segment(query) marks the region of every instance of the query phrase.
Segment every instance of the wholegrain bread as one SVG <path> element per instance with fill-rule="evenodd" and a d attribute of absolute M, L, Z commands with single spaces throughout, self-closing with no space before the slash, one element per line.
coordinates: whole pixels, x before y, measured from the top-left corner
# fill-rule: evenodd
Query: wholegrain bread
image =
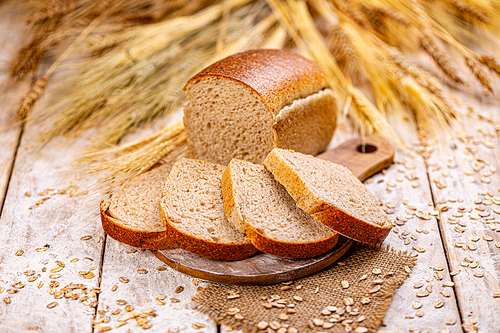
<path fill-rule="evenodd" d="M 317 220 L 339 233 L 350 238 L 367 243 L 382 243 L 391 229 L 391 221 L 381 208 L 377 200 L 352 173 L 351 171 L 340 165 L 308 155 L 282 149 L 273 149 L 264 162 L 265 167 L 272 173 L 276 180 L 282 184 L 296 201 L 298 206 L 311 215 Z"/>
<path fill-rule="evenodd" d="M 239 230 L 245 233 L 248 239 L 260 251 L 279 256 L 294 258 L 311 258 L 324 253 L 334 247 L 338 239 L 338 234 L 316 220 L 297 206 L 295 202 L 282 185 L 275 180 L 270 172 L 266 170 L 264 166 L 241 160 L 232 159 L 222 176 L 222 184 L 225 212 L 230 222 Z"/>
<path fill-rule="evenodd" d="M 160 218 L 159 209 L 159 204 L 161 196 L 161 191 L 172 165 L 170 164 L 158 167 L 134 178 L 123 185 L 118 192 L 113 195 L 110 200 L 102 201 L 100 206 L 102 226 L 105 232 L 111 237 L 116 240 L 135 247 L 156 250 L 170 249 L 176 247 L 168 239 L 165 228 Z"/>
<path fill-rule="evenodd" d="M 184 123 L 188 137 L 188 144 L 193 157 L 226 165 L 233 158 L 262 163 L 267 154 L 276 146 L 315 155 L 324 150 L 330 141 L 334 131 L 336 122 L 336 106 L 334 93 L 328 87 L 326 74 L 317 64 L 293 52 L 284 50 L 251 50 L 228 57 L 206 68 L 189 80 L 185 87 L 187 104 L 184 108 Z"/>
<path fill-rule="evenodd" d="M 225 167 L 221 165 L 205 161 L 183 158 L 175 163 L 165 183 L 160 204 L 160 214 L 170 240 L 179 247 L 190 252 L 213 259 L 228 260 L 238 260 L 248 258 L 259 251 L 246 239 L 245 234 L 239 231 L 229 222 L 224 213 L 224 208 L 221 184 L 221 177 Z"/>

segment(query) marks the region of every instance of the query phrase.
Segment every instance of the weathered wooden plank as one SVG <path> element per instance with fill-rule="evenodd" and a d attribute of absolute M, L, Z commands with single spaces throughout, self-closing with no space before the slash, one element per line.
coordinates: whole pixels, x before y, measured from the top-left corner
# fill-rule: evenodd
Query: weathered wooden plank
<path fill-rule="evenodd" d="M 499 123 L 497 118 L 496 125 L 488 121 L 479 121 L 473 116 L 460 118 L 463 130 L 458 130 L 452 135 L 447 136 L 441 145 L 429 145 L 422 147 L 422 152 L 428 155 L 428 167 L 434 198 L 441 216 L 440 225 L 450 269 L 459 273 L 453 277 L 456 292 L 462 317 L 465 325 L 478 327 L 480 332 L 497 332 L 500 328 L 500 244 L 500 178 L 497 171 L 500 167 L 500 150 L 498 138 Z M 475 111 L 485 115 L 498 115 L 498 107 L 490 108 L 476 104 Z"/>
<path fill-rule="evenodd" d="M 28 122 L 25 127 L 14 166 L 0 222 L 0 311 L 0 332 L 28 332 L 34 330 L 48 332 L 91 332 L 91 323 L 95 310 L 96 293 L 90 290 L 98 286 L 98 276 L 103 239 L 103 233 L 98 220 L 98 208 L 89 213 L 86 196 L 79 192 L 73 180 L 59 180 L 60 172 L 72 162 L 87 142 L 84 137 L 65 146 L 56 140 L 48 145 L 42 152 L 37 153 L 32 149 L 41 132 L 47 128 L 42 125 Z M 34 111 L 41 110 L 48 99 L 41 99 Z"/>
<path fill-rule="evenodd" d="M 140 328 L 139 324 L 144 325 L 139 317 L 134 319 L 124 320 L 126 318 L 134 317 L 127 306 L 132 306 L 135 313 L 140 315 L 142 310 L 153 309 L 156 317 L 147 316 L 147 326 L 151 325 L 150 332 L 173 332 L 179 330 L 183 332 L 217 332 L 217 325 L 206 316 L 192 309 L 191 297 L 195 294 L 198 286 L 205 285 L 198 280 L 176 271 L 165 265 L 149 251 L 131 247 L 107 237 L 102 276 L 101 289 L 102 291 L 99 298 L 99 313 L 96 324 L 102 327 L 115 327 L 124 323 L 120 328 L 116 329 L 117 332 L 125 332 L 129 329 L 134 331 Z M 111 320 L 107 323 L 99 323 L 100 319 L 107 317 Z M 117 309 L 121 310 L 119 314 L 111 314 Z"/>
<path fill-rule="evenodd" d="M 383 201 L 395 226 L 383 244 L 398 250 L 418 253 L 418 260 L 409 277 L 395 293 L 384 320 L 385 324 L 378 329 L 382 332 L 407 332 L 413 329 L 420 329 L 422 333 L 428 331 L 435 332 L 447 328 L 452 332 L 461 332 L 460 319 L 454 294 L 452 288 L 442 286 L 444 281 L 451 281 L 448 270 L 444 250 L 442 246 L 439 231 L 435 217 L 418 211 L 433 211 L 432 198 L 427 178 L 425 165 L 423 159 L 410 151 L 406 152 L 401 149 L 396 149 L 395 163 L 387 169 L 385 174 L 379 174 L 364 183 L 368 189 L 378 198 Z M 418 141 L 415 124 L 409 119 L 403 121 L 393 117 L 390 121 L 398 134 L 405 142 L 409 146 Z M 445 304 L 440 308 L 435 308 L 435 304 L 441 300 Z M 429 296 L 417 297 L 418 293 L 428 292 Z M 453 325 L 446 325 L 447 320 L 454 321 Z M 445 297 L 440 291 L 445 290 Z M 417 217 L 421 215 L 424 219 Z"/>
<path fill-rule="evenodd" d="M 0 212 L 1 212 L 16 151 L 21 131 L 21 123 L 14 123 L 16 112 L 16 106 L 20 99 L 27 90 L 27 81 L 16 89 L 9 85 L 9 69 L 8 64 L 22 33 L 22 30 L 19 23 L 14 22 L 4 9 L 0 11 L 1 20 L 0 21 L 0 31 L 10 33 L 4 33 L 0 35 L 0 141 L 2 144 L 0 151 Z"/>

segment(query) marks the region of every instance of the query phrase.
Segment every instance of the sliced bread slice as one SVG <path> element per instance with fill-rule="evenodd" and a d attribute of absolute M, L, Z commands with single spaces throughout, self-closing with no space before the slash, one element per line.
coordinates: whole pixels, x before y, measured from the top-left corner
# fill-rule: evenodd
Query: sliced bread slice
<path fill-rule="evenodd" d="M 221 184 L 221 177 L 225 166 L 205 161 L 183 158 L 175 163 L 162 191 L 162 196 L 160 204 L 160 213 L 170 240 L 179 247 L 185 250 L 208 258 L 224 260 L 242 260 L 255 254 L 259 251 L 246 239 L 245 234 L 239 231 L 229 222 L 224 213 L 224 208 Z"/>
<path fill-rule="evenodd" d="M 272 175 L 264 166 L 233 158 L 222 175 L 222 187 L 224 199 L 225 213 L 231 223 L 239 230 L 245 233 L 250 242 L 260 251 L 279 256 L 293 258 L 311 258 L 324 253 L 334 247 L 338 239 L 338 234 L 318 221 L 298 207 L 296 203 L 283 186 L 274 179 Z"/>
<path fill-rule="evenodd" d="M 282 184 L 296 201 L 298 206 L 311 215 L 317 220 L 344 236 L 366 243 L 382 243 L 390 231 L 392 226 L 390 219 L 381 208 L 377 200 L 353 174 L 350 170 L 343 166 L 308 155 L 278 148 L 273 150 L 266 158 L 264 162 L 265 167 L 272 173 L 276 180 Z"/>
<path fill-rule="evenodd" d="M 176 247 L 168 239 L 165 228 L 161 221 L 159 211 L 159 204 L 161 196 L 161 191 L 167 177 L 173 164 L 165 164 L 134 178 L 126 183 L 108 201 L 102 201 L 100 206 L 102 225 L 105 232 L 111 237 L 116 240 L 135 247 L 156 250 L 170 249 Z"/>

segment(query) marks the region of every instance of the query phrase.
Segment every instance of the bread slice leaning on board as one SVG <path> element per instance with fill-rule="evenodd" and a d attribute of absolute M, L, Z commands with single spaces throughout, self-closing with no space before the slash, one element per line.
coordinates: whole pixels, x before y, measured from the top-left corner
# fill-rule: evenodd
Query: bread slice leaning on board
<path fill-rule="evenodd" d="M 136 177 L 122 185 L 118 192 L 113 195 L 108 201 L 101 201 L 100 209 L 102 225 L 105 232 L 112 238 L 123 243 L 136 247 L 154 250 L 162 250 L 175 248 L 175 245 L 170 242 L 167 236 L 165 228 L 160 218 L 159 205 L 163 186 L 172 167 L 171 163 L 158 167 Z"/>
<path fill-rule="evenodd" d="M 284 148 L 315 155 L 324 150 L 331 140 L 336 124 L 336 107 L 335 94 L 328 86 L 327 76 L 320 66 L 296 53 L 285 50 L 251 50 L 230 56 L 206 68 L 189 80 L 185 87 L 187 104 L 184 108 L 184 123 L 188 138 L 188 144 L 193 158 L 204 160 L 227 165 L 232 158 L 242 159 L 256 163 L 262 163 L 267 154 L 275 147 Z"/>
<path fill-rule="evenodd" d="M 293 258 L 311 258 L 322 254 L 330 250 L 337 244 L 338 234 L 316 220 L 299 208 L 283 186 L 275 180 L 270 172 L 266 170 L 264 166 L 241 160 L 232 159 L 222 176 L 222 187 L 224 199 L 225 213 L 229 220 L 237 229 L 246 234 L 247 239 L 258 249 L 263 252 L 279 256 Z"/>
<path fill-rule="evenodd" d="M 350 170 L 341 165 L 289 150 L 279 149 L 273 149 L 264 162 L 265 167 L 273 174 L 274 178 L 284 186 L 288 192 L 296 201 L 298 206 L 317 220 L 342 235 L 361 242 L 377 244 L 382 243 L 392 228 L 392 224 L 386 213 L 382 210 L 377 200 Z"/>
<path fill-rule="evenodd" d="M 221 184 L 221 179 L 225 166 L 205 161 L 183 158 L 175 163 L 163 187 L 160 205 L 160 215 L 165 226 L 167 235 L 170 241 L 182 249 L 208 258 L 224 260 L 239 260 L 247 258 L 259 252 L 247 239 L 244 234 L 236 229 L 228 220 L 224 212 L 223 198 Z"/>

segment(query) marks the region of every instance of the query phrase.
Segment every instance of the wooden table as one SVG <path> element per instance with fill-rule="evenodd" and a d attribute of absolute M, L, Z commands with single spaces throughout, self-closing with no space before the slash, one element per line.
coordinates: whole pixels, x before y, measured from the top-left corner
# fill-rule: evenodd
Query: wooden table
<path fill-rule="evenodd" d="M 143 330 L 133 319 L 122 326 L 130 305 L 135 313 L 154 308 L 155 317 L 148 316 L 151 332 L 216 332 L 227 329 L 218 327 L 207 316 L 190 309 L 191 298 L 204 283 L 165 266 L 148 251 L 129 247 L 104 235 L 98 213 L 98 199 L 81 193 L 76 179 L 60 179 L 61 173 L 89 141 L 90 132 L 62 146 L 63 139 L 54 140 L 41 153 L 32 150 L 44 126 L 31 121 L 13 126 L 6 121 L 15 114 L 18 100 L 29 89 L 26 85 L 8 93 L 4 87 L 0 96 L 0 245 L 0 332 L 97 332 L 108 326 L 115 332 L 139 332 Z M 500 332 L 500 178 L 498 174 L 500 155 L 498 135 L 499 127 L 473 116 L 460 120 L 464 131 L 443 135 L 447 139 L 436 143 L 426 143 L 418 137 L 413 119 L 390 119 L 409 149 L 397 149 L 394 165 L 365 182 L 368 189 L 384 202 L 395 226 L 385 243 L 399 250 L 418 252 L 419 259 L 411 275 L 396 292 L 379 331 L 385 332 L 451 332 L 463 332 L 462 323 L 467 327 L 477 326 L 480 332 Z M 15 34 L 0 41 L 2 62 L 10 55 L 17 40 Z M 348 128 L 342 125 L 335 134 L 330 147 L 356 135 Z M 498 114 L 499 108 L 476 105 L 474 110 L 486 116 Z M 46 96 L 36 105 L 35 113 L 45 107 L 51 93 L 50 84 Z M 107 322 L 93 322 L 97 311 L 106 314 Z M 429 296 L 419 298 L 416 293 L 428 290 Z M 6 82 L 7 72 L 1 71 L 0 80 Z M 60 289 L 69 285 L 65 296 Z M 0 21 L 3 32 L 8 23 Z M 421 308 L 416 309 L 416 301 L 420 302 Z"/>

